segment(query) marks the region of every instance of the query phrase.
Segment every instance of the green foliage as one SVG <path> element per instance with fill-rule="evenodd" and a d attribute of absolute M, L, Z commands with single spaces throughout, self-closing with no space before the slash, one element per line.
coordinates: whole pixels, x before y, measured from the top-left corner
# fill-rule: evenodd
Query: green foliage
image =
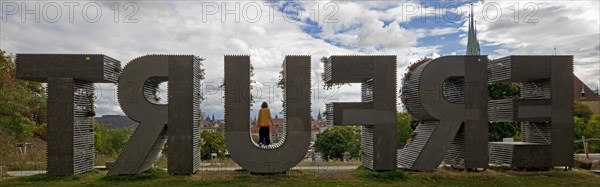
<path fill-rule="evenodd" d="M 516 139 L 520 139 L 520 124 L 516 122 L 494 122 L 492 123 L 488 123 L 489 131 L 489 141 L 500 141 L 504 138 L 512 137 Z M 518 99 L 520 95 L 520 86 L 516 83 L 493 83 L 488 86 L 489 96 L 489 100 L 506 99 Z"/>
<path fill-rule="evenodd" d="M 586 129 L 587 138 L 600 138 L 600 114 L 594 114 L 588 122 Z M 600 142 L 598 141 L 593 141 L 589 142 L 589 151 L 593 153 L 597 153 L 600 152 Z"/>
<path fill-rule="evenodd" d="M 495 123 L 488 123 L 489 133 L 489 141 L 502 141 L 504 137 L 505 138 L 514 137 L 512 138 L 518 137 L 520 130 L 520 124 L 516 122 L 497 122 Z"/>
<path fill-rule="evenodd" d="M 397 148 L 402 148 L 405 146 L 406 142 L 407 139 L 411 138 L 413 131 L 411 124 L 415 122 L 411 115 L 409 113 L 405 112 L 403 113 L 397 113 Z"/>
<path fill-rule="evenodd" d="M 573 104 L 574 110 L 574 116 L 581 118 L 586 122 L 592 117 L 593 113 L 589 106 L 583 104 L 579 102 L 574 102 L 574 106 Z"/>
<path fill-rule="evenodd" d="M 72 180 L 68 177 L 63 177 L 64 180 L 32 181 L 22 180 L 26 177 L 9 178 L 0 181 L 0 186 L 39 187 L 69 187 L 92 186 L 131 186 L 154 187 L 169 187 L 174 186 L 178 187 L 205 186 L 247 186 L 251 187 L 274 186 L 299 187 L 314 186 L 318 187 L 375 186 L 408 186 L 412 187 L 427 186 L 463 186 L 467 187 L 478 186 L 575 186 L 598 186 L 600 176 L 586 170 L 574 168 L 573 171 L 566 172 L 559 169 L 541 172 L 535 172 L 493 171 L 489 169 L 485 171 L 475 172 L 467 172 L 447 169 L 443 169 L 433 172 L 406 172 L 408 176 L 405 180 L 372 180 L 353 175 L 354 171 L 324 171 L 302 170 L 298 171 L 293 170 L 284 175 L 250 175 L 244 171 L 200 171 L 192 176 L 171 176 L 167 175 L 154 179 L 124 181 L 110 180 L 114 177 L 106 177 L 107 171 L 90 172 L 71 178 L 78 178 Z"/>
<path fill-rule="evenodd" d="M 212 159 L 211 158 L 211 153 L 217 153 L 218 158 L 224 158 L 226 146 L 224 136 L 222 133 L 206 131 L 201 132 L 201 159 L 206 160 Z"/>
<path fill-rule="evenodd" d="M 377 171 L 372 171 L 364 166 L 360 166 L 351 173 L 356 177 L 362 178 L 370 180 L 385 181 L 389 181 L 406 180 L 409 176 L 404 172 L 400 170 L 388 171 L 379 172 Z"/>
<path fill-rule="evenodd" d="M 28 176 L 24 176 L 26 177 L 19 178 L 19 180 L 29 182 L 41 182 L 60 181 L 75 181 L 80 179 L 80 176 L 76 175 L 72 176 L 48 176 L 48 175 L 44 173 L 45 174 L 39 174 Z"/>
<path fill-rule="evenodd" d="M 587 125 L 582 118 L 575 116 L 573 117 L 574 123 L 574 139 L 576 140 L 580 140 L 582 136 L 585 137 L 586 135 L 586 129 Z M 575 144 L 575 152 L 583 152 L 583 145 L 582 143 L 579 143 Z"/>
<path fill-rule="evenodd" d="M 600 138 L 600 114 L 596 114 L 591 117 L 592 118 L 588 121 L 588 125 L 586 129 L 590 136 L 592 136 L 596 138 Z"/>
<path fill-rule="evenodd" d="M 576 116 L 574 118 L 574 136 L 575 140 L 581 140 L 582 135 L 585 139 L 596 138 L 600 138 L 600 114 L 596 114 L 591 116 L 587 124 L 584 119 Z M 589 151 L 593 153 L 600 152 L 600 141 L 589 141 Z M 583 152 L 583 143 L 577 143 L 575 148 L 577 152 Z"/>
<path fill-rule="evenodd" d="M 490 100 L 503 99 L 518 99 L 520 95 L 520 88 L 518 84 L 516 83 L 494 83 L 488 86 L 489 96 Z"/>
<path fill-rule="evenodd" d="M 96 150 L 100 153 L 109 156 L 116 156 L 120 151 L 126 145 L 129 138 L 133 133 L 133 129 L 129 127 L 127 128 L 110 128 L 104 125 L 99 124 L 95 124 L 94 127 L 95 132 L 94 133 L 95 142 L 94 142 Z"/>
<path fill-rule="evenodd" d="M 577 139 L 583 137 L 581 136 L 586 136 L 586 127 L 587 125 L 583 119 L 579 117 L 575 116 L 573 117 L 574 123 L 574 138 Z"/>
<path fill-rule="evenodd" d="M 316 151 L 321 153 L 322 157 L 327 160 L 334 159 L 338 159 L 342 160 L 344 152 L 349 152 L 351 157 L 355 158 L 360 156 L 360 129 L 356 127 L 352 126 L 334 126 L 317 135 L 317 139 L 314 146 L 315 146 Z"/>
<path fill-rule="evenodd" d="M 0 50 L 0 127 L 7 133 L 15 137 L 17 141 L 22 142 L 31 137 L 36 130 L 42 125 L 46 123 L 46 97 L 45 90 L 40 83 L 16 79 L 16 65 L 10 56 L 5 55 L 4 51 Z"/>
<path fill-rule="evenodd" d="M 139 174 L 133 175 L 109 175 L 102 177 L 103 182 L 104 181 L 119 182 L 132 182 L 149 180 L 153 180 L 163 178 L 165 178 L 169 176 L 166 170 L 161 168 L 150 168 L 150 169 Z"/>

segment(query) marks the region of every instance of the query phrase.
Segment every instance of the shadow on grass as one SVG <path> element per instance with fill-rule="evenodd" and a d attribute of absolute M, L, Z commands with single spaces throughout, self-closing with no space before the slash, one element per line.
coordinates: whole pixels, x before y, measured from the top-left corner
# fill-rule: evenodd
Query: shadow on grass
<path fill-rule="evenodd" d="M 360 166 L 352 172 L 353 176 L 361 178 L 370 180 L 387 181 L 395 181 L 406 180 L 409 176 L 404 172 L 400 170 L 388 171 L 379 172 L 377 171 L 372 171 L 364 166 Z"/>
<path fill-rule="evenodd" d="M 169 175 L 166 170 L 158 168 L 152 168 L 139 174 L 133 175 L 108 175 L 101 178 L 102 181 L 111 182 L 130 182 L 137 181 L 152 180 L 156 179 L 165 178 L 169 176 Z"/>

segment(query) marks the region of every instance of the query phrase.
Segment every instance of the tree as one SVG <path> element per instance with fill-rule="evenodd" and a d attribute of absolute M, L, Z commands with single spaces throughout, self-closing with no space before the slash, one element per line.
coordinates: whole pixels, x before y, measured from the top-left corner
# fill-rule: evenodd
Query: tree
<path fill-rule="evenodd" d="M 520 123 L 514 122 L 491 122 L 493 123 L 488 123 L 489 141 L 502 141 L 504 137 L 505 138 L 511 137 L 517 139 L 518 136 L 520 132 Z"/>
<path fill-rule="evenodd" d="M 201 159 L 206 160 L 212 159 L 211 158 L 211 153 L 217 153 L 218 158 L 224 158 L 225 154 L 225 150 L 226 148 L 224 136 L 222 133 L 206 131 L 201 132 Z"/>
<path fill-rule="evenodd" d="M 345 152 L 348 152 L 352 158 L 360 157 L 360 129 L 356 127 L 352 126 L 335 126 L 328 129 L 317 135 L 317 139 L 314 146 L 317 152 L 320 152 L 322 156 L 325 160 L 338 159 L 342 160 Z"/>
<path fill-rule="evenodd" d="M 12 58 L 4 53 L 4 51 L 0 50 L 0 128 L 3 128 L 5 132 L 15 137 L 17 141 L 22 142 L 29 138 L 42 126 L 46 123 L 46 97 L 45 90 L 40 83 L 16 79 L 16 65 Z"/>
<path fill-rule="evenodd" d="M 593 113 L 589 106 L 585 105 L 580 102 L 574 102 L 574 106 L 573 104 L 574 110 L 574 116 L 581 118 L 586 122 L 592 117 Z"/>
<path fill-rule="evenodd" d="M 573 117 L 574 123 L 574 139 L 577 140 L 581 138 L 583 135 L 585 138 L 586 134 L 586 131 L 587 125 L 582 118 L 575 116 Z M 575 145 L 575 152 L 583 152 L 583 144 L 578 143 L 578 144 Z"/>
<path fill-rule="evenodd" d="M 488 122 L 489 141 L 502 141 L 503 138 L 510 137 L 517 139 L 520 133 L 520 123 L 516 122 Z M 518 99 L 520 96 L 520 86 L 516 83 L 493 83 L 488 86 L 489 98 L 490 100 L 505 99 Z"/>
<path fill-rule="evenodd" d="M 403 112 L 405 113 L 397 113 L 397 148 L 402 148 L 405 146 L 406 142 L 407 139 L 411 138 L 412 132 L 413 134 L 414 129 L 412 129 L 411 124 L 415 122 L 411 115 L 409 113 Z"/>
<path fill-rule="evenodd" d="M 587 138 L 600 138 L 600 114 L 594 114 L 590 119 L 587 124 L 586 131 Z M 600 152 L 600 142 L 598 141 L 594 141 L 589 143 L 589 151 L 592 152 Z"/>
<path fill-rule="evenodd" d="M 489 99 L 491 100 L 504 99 L 518 99 L 520 95 L 520 88 L 519 84 L 515 83 L 504 83 L 500 82 L 498 83 L 493 83 L 488 86 L 489 95 Z"/>
<path fill-rule="evenodd" d="M 575 139 L 580 138 L 583 136 L 586 136 L 587 125 L 583 119 L 579 117 L 575 116 L 573 117 L 574 123 L 574 135 Z"/>
<path fill-rule="evenodd" d="M 588 124 L 586 130 L 589 134 L 587 134 L 591 137 L 600 138 L 600 114 L 596 114 L 592 116 L 588 122 Z"/>
<path fill-rule="evenodd" d="M 122 149 L 127 144 L 129 137 L 133 134 L 133 130 L 131 127 L 125 128 L 117 128 L 113 129 L 101 124 L 94 124 L 94 143 L 96 151 L 101 154 L 109 156 L 116 156 Z"/>

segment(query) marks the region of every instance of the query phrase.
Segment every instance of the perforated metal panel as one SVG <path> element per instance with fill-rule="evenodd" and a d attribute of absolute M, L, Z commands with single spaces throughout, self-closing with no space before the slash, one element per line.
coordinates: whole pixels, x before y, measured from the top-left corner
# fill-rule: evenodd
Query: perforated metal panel
<path fill-rule="evenodd" d="M 402 91 L 404 104 L 409 112 L 417 119 L 423 122 L 416 127 L 416 137 L 399 152 L 399 167 L 415 170 L 427 171 L 437 169 L 442 161 L 455 167 L 476 168 L 486 168 L 488 163 L 485 139 L 487 141 L 487 114 L 486 109 L 487 101 L 486 72 L 487 56 L 447 56 L 438 58 L 411 68 L 404 79 Z"/>
<path fill-rule="evenodd" d="M 550 80 L 541 80 L 543 81 L 527 82 L 522 82 L 520 85 L 520 97 L 524 99 L 550 99 L 551 97 L 551 87 Z"/>
<path fill-rule="evenodd" d="M 448 165 L 451 165 L 455 167 L 464 167 L 465 163 L 465 151 L 466 153 L 465 146 L 466 141 L 465 138 L 465 131 L 464 126 L 460 128 L 460 129 L 454 138 L 444 158 L 444 163 Z"/>
<path fill-rule="evenodd" d="M 519 148 L 518 152 L 510 149 L 505 145 L 497 145 L 493 142 L 490 143 L 490 159 L 494 159 L 495 163 L 523 166 L 548 167 L 553 166 L 572 166 L 573 137 L 572 116 L 572 90 L 572 56 L 508 56 L 490 62 L 488 66 L 490 82 L 520 82 L 520 99 L 491 100 L 488 104 L 488 115 L 491 121 L 521 121 L 522 142 L 515 142 L 513 149 Z M 535 160 L 528 158 L 535 155 L 526 155 L 543 152 L 551 161 L 540 158 Z"/>
<path fill-rule="evenodd" d="M 511 166 L 513 158 L 513 146 L 509 144 L 508 144 L 489 143 L 489 161 L 491 164 L 495 164 L 505 166 Z"/>
<path fill-rule="evenodd" d="M 73 167 L 74 175 L 92 170 L 94 165 L 94 155 L 95 151 L 94 146 L 94 138 L 93 117 L 89 116 L 88 113 L 92 109 L 94 100 L 93 91 L 93 84 L 85 81 L 75 80 L 74 83 L 74 113 L 73 136 Z"/>
<path fill-rule="evenodd" d="M 286 56 L 284 63 L 284 72 L 285 86 L 284 93 L 285 101 L 286 131 L 284 135 L 284 139 L 278 143 L 267 146 L 259 146 L 251 140 L 249 129 L 250 117 L 248 112 L 250 108 L 250 95 L 248 91 L 250 83 L 250 56 L 227 55 L 225 58 L 225 118 L 226 122 L 225 135 L 229 151 L 232 159 L 242 167 L 251 173 L 258 174 L 268 174 L 281 173 L 285 172 L 303 160 L 309 147 L 310 137 L 310 78 L 310 60 L 310 56 Z"/>
<path fill-rule="evenodd" d="M 488 117 L 489 121 L 500 122 L 510 122 L 514 121 L 514 100 L 510 99 L 502 99 L 498 100 L 492 100 L 488 101 Z"/>
<path fill-rule="evenodd" d="M 488 66 L 487 66 L 489 74 L 488 75 L 488 81 L 492 82 L 496 82 L 506 80 L 508 80 L 512 78 L 512 67 L 511 58 L 512 57 L 509 56 L 491 61 L 488 62 Z"/>
<path fill-rule="evenodd" d="M 16 54 L 17 68 L 17 77 L 20 79 L 30 80 L 40 82 L 46 82 L 49 77 L 69 77 L 84 81 L 95 83 L 112 83 L 117 82 L 121 71 L 121 65 L 120 61 L 105 55 L 99 54 Z"/>
<path fill-rule="evenodd" d="M 551 133 L 552 135 L 552 126 L 550 123 L 536 122 L 523 122 L 525 123 L 521 123 L 521 131 L 522 141 L 525 142 L 537 143 L 546 144 L 551 144 L 552 142 Z"/>
<path fill-rule="evenodd" d="M 92 170 L 94 165 L 94 139 L 93 118 L 94 90 L 93 83 L 115 83 L 120 75 L 120 62 L 107 56 L 99 54 L 17 54 L 16 63 L 16 75 L 20 79 L 43 82 L 48 82 L 48 128 L 47 151 L 47 175 L 52 176 L 65 176 L 77 174 Z"/>
<path fill-rule="evenodd" d="M 103 56 L 103 61 L 104 65 L 103 67 L 104 79 L 109 80 L 112 82 L 117 82 L 119 78 L 120 72 L 122 71 L 121 62 L 113 58 L 107 56 Z"/>
<path fill-rule="evenodd" d="M 199 121 L 201 120 L 201 107 L 200 109 L 201 101 L 201 78 L 200 80 L 201 72 L 201 62 L 199 58 L 194 58 L 193 67 L 193 79 L 192 77 L 193 83 L 193 116 L 192 133 L 193 167 L 193 171 L 198 171 L 201 163 L 200 143 L 201 135 L 199 124 L 200 125 Z"/>
<path fill-rule="evenodd" d="M 167 136 L 167 127 L 165 126 L 160 133 L 158 137 L 154 142 L 151 147 L 150 151 L 148 151 L 148 155 L 147 153 L 144 158 L 139 172 L 141 173 L 149 168 L 153 165 L 154 161 L 156 161 L 160 155 L 159 153 L 162 151 L 163 147 L 167 141 L 168 137 Z M 138 127 L 132 136 L 133 136 L 137 133 L 139 133 L 138 129 L 140 129 L 139 126 Z M 118 158 L 116 162 L 119 162 Z"/>
<path fill-rule="evenodd" d="M 325 66 L 324 80 L 328 83 L 361 83 L 361 102 L 357 102 L 333 103 L 327 104 L 326 118 L 328 124 L 335 125 L 361 125 L 362 165 L 372 170 L 383 171 L 395 169 L 397 156 L 395 147 L 387 144 L 396 141 L 395 135 L 396 111 L 396 56 L 333 56 L 328 59 L 328 63 Z"/>
<path fill-rule="evenodd" d="M 402 168 L 412 168 L 414 163 L 421 153 L 424 147 L 428 142 L 432 134 L 439 123 L 439 121 L 424 121 L 418 125 L 414 132 L 416 133 L 416 137 L 412 141 L 412 143 L 407 144 L 404 148 L 399 151 L 398 158 L 398 166 Z"/>
<path fill-rule="evenodd" d="M 415 70 L 409 72 L 408 78 L 403 81 L 402 91 L 404 96 L 403 104 L 404 104 L 408 112 L 416 118 L 419 119 L 434 119 L 426 112 L 421 103 L 421 99 L 419 89 L 420 89 L 420 85 L 419 81 L 423 70 L 428 64 L 430 62 L 425 62 L 417 67 Z"/>
<path fill-rule="evenodd" d="M 335 125 L 333 123 L 334 116 L 333 115 L 334 111 L 333 110 L 334 106 L 333 103 L 329 103 L 325 105 L 327 106 L 326 107 L 325 116 L 327 125 L 331 126 Z"/>
<path fill-rule="evenodd" d="M 443 88 L 442 92 L 445 99 L 446 98 L 449 102 L 454 103 L 464 103 L 465 98 L 464 97 L 464 78 L 460 77 L 462 78 L 458 78 L 448 79 L 442 83 Z"/>
<path fill-rule="evenodd" d="M 374 130 L 373 126 L 362 126 L 361 129 L 361 148 L 362 154 L 361 161 L 362 165 L 368 168 L 373 169 L 374 157 L 374 147 L 373 136 Z"/>
<path fill-rule="evenodd" d="M 371 79 L 362 83 L 361 84 L 361 102 L 373 102 L 373 80 Z"/>
<path fill-rule="evenodd" d="M 144 84 L 143 89 L 143 93 L 147 101 L 148 101 L 155 104 L 161 104 L 161 101 L 165 103 L 168 103 L 168 97 L 166 98 L 155 98 L 155 93 L 159 94 L 158 93 L 159 85 L 162 83 L 167 81 L 167 77 L 155 77 L 147 80 Z"/>
<path fill-rule="evenodd" d="M 140 123 L 116 160 L 113 168 L 109 171 L 109 175 L 129 175 L 138 174 L 149 169 L 160 154 L 168 139 L 169 144 L 168 171 L 171 175 L 186 174 L 193 174 L 198 168 L 200 164 L 199 144 L 200 136 L 198 124 L 200 112 L 200 60 L 191 55 L 147 55 L 132 60 L 124 69 L 120 81 L 118 93 L 119 102 L 123 110 L 131 119 Z M 160 98 L 169 102 L 167 104 L 161 104 L 155 100 L 154 93 L 160 83 L 169 81 L 168 98 Z"/>
<path fill-rule="evenodd" d="M 550 145 L 548 144 L 544 144 L 525 142 L 490 142 L 489 146 L 490 164 L 493 164 L 501 166 L 510 167 L 514 169 L 550 169 L 552 160 Z"/>
<path fill-rule="evenodd" d="M 323 80 L 324 82 L 328 82 L 332 80 L 332 60 L 333 59 L 329 58 L 327 59 L 327 63 L 324 64 L 324 71 Z"/>
<path fill-rule="evenodd" d="M 456 167 L 464 167 L 465 161 L 465 130 L 462 126 L 454 138 L 444 158 L 444 163 Z M 447 79 L 443 84 L 443 95 L 449 102 L 454 103 L 464 103 L 464 78 L 459 78 Z"/>
<path fill-rule="evenodd" d="M 361 127 L 361 143 L 362 155 L 361 159 L 362 165 L 368 168 L 373 169 L 374 153 L 373 155 L 374 149 L 374 141 L 373 143 L 374 135 L 374 126 L 365 125 Z M 361 84 L 361 102 L 373 102 L 373 80 L 371 79 L 362 83 Z"/>

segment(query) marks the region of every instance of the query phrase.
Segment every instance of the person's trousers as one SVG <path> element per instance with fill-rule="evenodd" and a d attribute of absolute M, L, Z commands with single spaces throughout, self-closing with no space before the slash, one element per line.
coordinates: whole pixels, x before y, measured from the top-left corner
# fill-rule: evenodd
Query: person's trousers
<path fill-rule="evenodd" d="M 264 126 L 259 127 L 259 143 L 262 143 L 264 145 L 268 145 L 272 142 L 270 142 L 270 138 L 269 134 L 270 134 L 268 126 Z"/>

